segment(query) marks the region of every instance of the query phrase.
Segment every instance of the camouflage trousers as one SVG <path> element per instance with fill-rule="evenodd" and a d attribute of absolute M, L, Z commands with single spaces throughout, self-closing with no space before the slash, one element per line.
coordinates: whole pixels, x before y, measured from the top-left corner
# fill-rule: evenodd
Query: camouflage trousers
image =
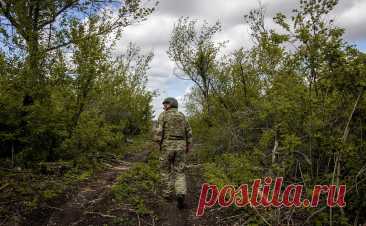
<path fill-rule="evenodd" d="M 162 195 L 165 197 L 170 197 L 173 191 L 173 186 L 176 195 L 185 195 L 187 191 L 186 184 L 186 178 L 184 173 L 186 160 L 186 142 L 181 140 L 165 140 L 162 145 L 160 157 L 160 168 L 161 180 L 163 188 Z"/>

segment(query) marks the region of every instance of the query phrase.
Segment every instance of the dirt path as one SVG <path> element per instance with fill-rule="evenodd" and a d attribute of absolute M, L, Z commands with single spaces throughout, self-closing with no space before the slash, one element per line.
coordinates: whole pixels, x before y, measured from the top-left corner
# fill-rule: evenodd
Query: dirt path
<path fill-rule="evenodd" d="M 108 169 L 98 174 L 92 179 L 80 184 L 77 194 L 63 205 L 59 207 L 57 207 L 45 225 L 50 226 L 92 225 L 89 223 L 93 221 L 93 225 L 103 225 L 103 221 L 108 220 L 113 217 L 107 214 L 96 211 L 99 205 L 103 204 L 105 198 L 109 196 L 111 190 L 111 186 L 115 183 L 117 177 L 120 173 L 129 169 L 130 164 L 126 162 L 127 163 L 112 166 Z"/>
<path fill-rule="evenodd" d="M 125 164 L 115 165 L 98 174 L 93 178 L 82 183 L 79 186 L 78 192 L 74 195 L 65 203 L 58 207 L 53 207 L 53 212 L 48 221 L 44 223 L 44 226 L 77 226 L 96 225 L 94 226 L 110 225 L 116 217 L 121 215 L 120 209 L 116 209 L 116 205 L 110 193 L 112 185 L 116 182 L 117 176 L 130 168 L 131 164 L 127 162 Z M 155 223 L 160 226 L 183 226 L 200 225 L 198 219 L 194 217 L 197 197 L 197 184 L 191 172 L 188 176 L 188 193 L 186 201 L 186 206 L 183 210 L 179 210 L 176 205 L 176 201 L 174 200 L 167 202 L 158 203 L 153 210 L 159 219 Z M 144 221 L 142 216 L 138 224 L 142 226 L 147 225 L 151 225 L 151 222 Z M 111 224 L 115 225 L 126 225 L 122 222 Z M 131 217 L 136 219 L 136 215 L 132 214 Z"/>
<path fill-rule="evenodd" d="M 115 201 L 111 191 L 112 186 L 117 182 L 117 177 L 132 168 L 133 164 L 144 161 L 133 159 L 128 159 L 127 161 L 112 165 L 103 171 L 97 174 L 91 178 L 79 184 L 78 189 L 73 194 L 65 198 L 63 203 L 53 206 L 51 211 L 48 215 L 47 219 L 45 218 L 34 221 L 30 221 L 24 225 L 51 226 L 102 226 L 106 225 L 111 226 L 127 226 L 131 225 L 142 226 L 148 225 L 157 226 L 199 226 L 218 225 L 215 218 L 209 215 L 199 218 L 194 215 L 197 207 L 202 182 L 202 169 L 199 165 L 190 166 L 186 169 L 187 185 L 188 190 L 186 198 L 186 204 L 185 208 L 181 210 L 177 208 L 176 200 L 166 201 L 160 197 L 159 192 L 149 201 L 153 201 L 153 205 L 148 207 L 154 212 L 150 215 L 145 215 L 141 216 L 135 211 L 134 207 L 126 203 Z M 152 200 L 159 200 L 155 202 Z"/>
<path fill-rule="evenodd" d="M 116 181 L 117 176 L 130 168 L 131 164 L 127 162 L 125 164 L 115 165 L 95 176 L 95 179 L 86 181 L 80 185 L 77 193 L 64 204 L 58 207 L 55 207 L 53 213 L 43 226 L 80 226 L 93 225 L 97 226 L 108 225 L 138 225 L 143 226 L 147 225 L 166 226 L 199 226 L 214 225 L 214 219 L 202 218 L 197 218 L 195 215 L 201 182 L 201 173 L 199 167 L 191 167 L 187 169 L 187 182 L 188 189 L 185 208 L 181 210 L 177 208 L 175 200 L 161 202 L 156 204 L 153 210 L 158 217 L 156 221 L 140 217 L 136 224 L 129 222 L 114 222 L 115 218 L 125 214 L 133 218 L 139 217 L 132 212 L 128 213 L 128 209 L 121 211 L 111 195 L 111 187 Z"/>

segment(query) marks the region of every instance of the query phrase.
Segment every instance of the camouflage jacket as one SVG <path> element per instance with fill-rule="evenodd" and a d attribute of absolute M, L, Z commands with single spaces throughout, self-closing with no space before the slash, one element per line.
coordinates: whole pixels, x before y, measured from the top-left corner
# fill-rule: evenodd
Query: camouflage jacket
<path fill-rule="evenodd" d="M 154 141 L 158 142 L 161 144 L 165 141 L 172 140 L 185 140 L 187 144 L 192 144 L 192 131 L 190 126 L 183 113 L 179 112 L 176 108 L 171 108 L 166 111 L 162 112 L 159 116 L 156 130 L 154 136 Z"/>

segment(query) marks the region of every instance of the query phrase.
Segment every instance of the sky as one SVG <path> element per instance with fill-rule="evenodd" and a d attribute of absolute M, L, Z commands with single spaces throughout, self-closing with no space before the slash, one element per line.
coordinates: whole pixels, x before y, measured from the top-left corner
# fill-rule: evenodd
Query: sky
<path fill-rule="evenodd" d="M 297 7 L 299 0 L 186 0 L 159 0 L 159 4 L 157 9 L 146 21 L 127 27 L 122 34 L 122 38 L 118 42 L 115 51 L 118 53 L 125 50 L 129 42 L 133 42 L 147 52 L 154 51 L 154 57 L 151 63 L 148 73 L 148 79 L 147 88 L 152 91 L 158 91 L 159 95 L 153 100 L 153 107 L 156 116 L 162 111 L 162 107 L 161 103 L 164 98 L 169 96 L 176 97 L 180 104 L 180 111 L 184 111 L 184 96 L 188 93 L 193 84 L 189 81 L 179 79 L 175 75 L 177 69 L 174 62 L 171 61 L 166 53 L 168 49 L 170 36 L 174 25 L 181 16 L 188 16 L 192 19 L 196 19 L 200 21 L 206 21 L 212 24 L 217 21 L 220 21 L 222 25 L 222 31 L 215 36 L 215 41 L 228 41 L 226 48 L 223 50 L 226 54 L 240 47 L 248 48 L 251 44 L 248 26 L 243 23 L 243 16 L 248 13 L 251 9 L 258 8 L 260 3 L 265 9 L 265 21 L 268 26 L 273 25 L 272 18 L 277 12 L 281 12 L 287 15 L 291 15 L 291 10 Z M 329 17 L 335 20 L 336 25 L 345 28 L 346 31 L 344 37 L 349 43 L 354 44 L 362 51 L 366 51 L 366 28 L 365 24 L 366 18 L 366 0 L 339 0 L 338 4 Z"/>

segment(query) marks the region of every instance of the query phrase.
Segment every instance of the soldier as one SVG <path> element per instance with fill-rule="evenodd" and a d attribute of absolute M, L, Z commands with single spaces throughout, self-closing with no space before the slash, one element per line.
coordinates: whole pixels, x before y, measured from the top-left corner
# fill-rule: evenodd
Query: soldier
<path fill-rule="evenodd" d="M 185 166 L 186 154 L 191 151 L 192 145 L 192 133 L 191 128 L 186 119 L 183 113 L 178 111 L 178 101 L 174 98 L 170 97 L 163 100 L 164 111 L 159 115 L 157 129 L 154 140 L 159 143 L 161 152 L 160 155 L 160 165 L 161 177 L 163 185 L 163 190 L 162 194 L 165 199 L 170 199 L 174 184 L 175 195 L 176 194 L 178 208 L 183 208 L 184 204 L 184 199 L 187 191 L 186 184 L 186 178 L 184 172 Z"/>

